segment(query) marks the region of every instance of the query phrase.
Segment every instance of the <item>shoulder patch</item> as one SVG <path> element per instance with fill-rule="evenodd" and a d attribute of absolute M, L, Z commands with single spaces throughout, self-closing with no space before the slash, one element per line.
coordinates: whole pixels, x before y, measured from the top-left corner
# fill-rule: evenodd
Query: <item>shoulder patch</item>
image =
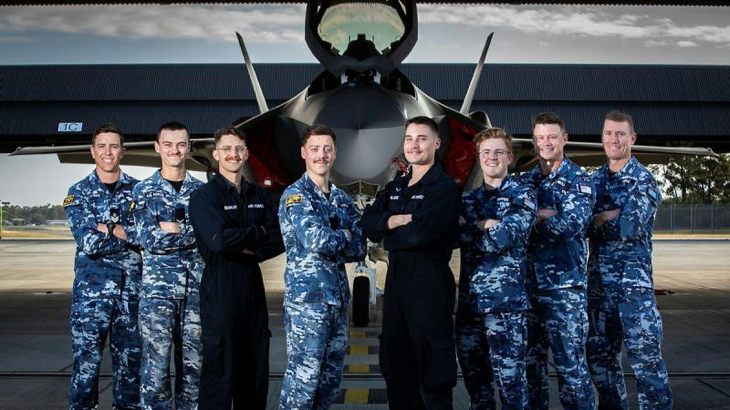
<path fill-rule="evenodd" d="M 68 195 L 68 196 L 64 198 L 62 205 L 63 206 L 65 207 L 70 205 L 72 204 L 74 199 L 74 195 Z"/>
<path fill-rule="evenodd" d="M 303 201 L 303 197 L 300 193 L 295 195 L 290 195 L 286 198 L 285 205 L 289 205 L 297 203 L 301 203 Z"/>

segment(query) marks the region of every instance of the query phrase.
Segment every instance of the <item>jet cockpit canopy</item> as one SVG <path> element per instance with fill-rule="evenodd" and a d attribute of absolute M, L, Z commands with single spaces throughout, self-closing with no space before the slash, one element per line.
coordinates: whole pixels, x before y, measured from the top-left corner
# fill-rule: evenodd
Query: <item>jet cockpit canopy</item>
<path fill-rule="evenodd" d="M 310 49 L 320 62 L 334 75 L 339 76 L 349 70 L 359 73 L 374 70 L 384 76 L 398 66 L 411 51 L 417 39 L 417 18 L 415 1 L 400 0 L 320 0 L 308 2 L 307 10 L 305 38 Z"/>

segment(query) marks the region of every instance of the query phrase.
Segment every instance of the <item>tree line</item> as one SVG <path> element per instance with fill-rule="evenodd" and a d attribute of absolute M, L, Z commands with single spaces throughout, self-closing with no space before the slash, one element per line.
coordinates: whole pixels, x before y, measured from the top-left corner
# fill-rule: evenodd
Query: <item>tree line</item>
<path fill-rule="evenodd" d="M 24 220 L 26 224 L 37 224 L 35 225 L 45 224 L 46 220 L 66 220 L 66 214 L 62 205 L 55 205 L 49 204 L 37 206 L 20 206 L 11 204 L 10 206 L 3 206 L 3 219 L 6 221 L 12 221 L 15 219 L 20 219 Z"/>

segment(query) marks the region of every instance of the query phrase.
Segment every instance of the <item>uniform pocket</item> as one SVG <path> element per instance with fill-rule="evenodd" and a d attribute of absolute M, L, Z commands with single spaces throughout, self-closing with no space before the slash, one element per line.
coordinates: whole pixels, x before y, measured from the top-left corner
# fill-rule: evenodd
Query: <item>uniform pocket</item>
<path fill-rule="evenodd" d="M 432 389 L 449 386 L 452 387 L 456 385 L 456 374 L 457 370 L 455 346 L 453 340 L 443 339 L 429 340 L 429 350 L 427 353 L 427 361 L 424 367 L 424 372 L 423 383 L 427 388 Z"/>

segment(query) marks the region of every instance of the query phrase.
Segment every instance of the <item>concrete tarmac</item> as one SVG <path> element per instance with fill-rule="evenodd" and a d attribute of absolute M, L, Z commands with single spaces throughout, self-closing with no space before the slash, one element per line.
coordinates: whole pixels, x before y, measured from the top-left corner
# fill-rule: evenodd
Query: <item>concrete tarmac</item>
<path fill-rule="evenodd" d="M 0 241 L 0 409 L 66 409 L 70 369 L 72 361 L 68 323 L 73 277 L 74 242 L 69 240 L 4 240 Z M 657 296 L 664 323 L 665 338 L 663 348 L 675 397 L 675 409 L 730 409 L 730 270 L 729 266 L 730 241 L 659 240 L 655 242 L 655 283 L 657 288 L 669 290 L 669 295 Z M 350 338 L 342 391 L 334 408 L 361 409 L 387 408 L 384 386 L 377 367 L 379 320 L 377 314 L 370 328 L 350 328 Z M 285 364 L 284 332 L 281 316 L 284 259 L 283 255 L 262 265 L 270 314 L 270 326 L 273 334 L 270 358 L 272 372 L 268 408 L 275 409 Z M 109 409 L 111 401 L 109 353 L 105 351 L 103 376 L 100 380 L 100 408 Z M 468 409 L 468 398 L 461 379 L 454 393 L 454 408 Z M 627 381 L 631 408 L 637 408 L 635 381 L 629 374 Z M 560 408 L 555 378 L 551 377 L 551 408 Z M 458 256 L 456 252 L 451 264 L 458 279 Z M 379 284 L 384 281 L 384 264 L 379 267 Z M 626 373 L 631 373 L 630 367 L 625 365 Z"/>

